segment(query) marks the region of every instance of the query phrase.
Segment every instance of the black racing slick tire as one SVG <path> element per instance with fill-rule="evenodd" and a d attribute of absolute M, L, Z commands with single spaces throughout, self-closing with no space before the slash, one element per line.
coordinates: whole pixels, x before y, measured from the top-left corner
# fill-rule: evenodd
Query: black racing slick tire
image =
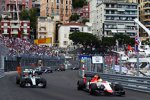
<path fill-rule="evenodd" d="M 114 90 L 117 91 L 123 91 L 123 86 L 120 84 L 115 84 L 114 86 Z"/>
<path fill-rule="evenodd" d="M 19 84 L 20 82 L 20 76 L 16 76 L 16 84 Z"/>
<path fill-rule="evenodd" d="M 43 78 L 39 79 L 36 80 L 36 85 L 41 88 L 46 88 L 47 84 L 47 81 Z"/>
<path fill-rule="evenodd" d="M 78 80 L 77 85 L 77 89 L 79 90 L 83 90 L 85 88 L 85 84 L 83 80 Z"/>
<path fill-rule="evenodd" d="M 24 88 L 27 87 L 31 87 L 32 85 L 32 83 L 30 79 L 22 79 L 20 82 L 20 87 Z"/>
<path fill-rule="evenodd" d="M 114 86 L 113 89 L 115 91 L 115 95 L 120 96 L 126 95 L 125 94 L 125 92 L 123 86 L 119 83 L 112 85 Z"/>
<path fill-rule="evenodd" d="M 96 90 L 98 89 L 97 85 L 94 83 L 93 83 L 89 85 L 89 91 L 91 95 L 94 95 Z"/>

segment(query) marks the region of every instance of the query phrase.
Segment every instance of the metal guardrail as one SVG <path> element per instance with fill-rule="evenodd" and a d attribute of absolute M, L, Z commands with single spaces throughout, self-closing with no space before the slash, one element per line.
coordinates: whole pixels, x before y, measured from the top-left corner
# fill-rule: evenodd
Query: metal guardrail
<path fill-rule="evenodd" d="M 0 54 L 0 78 L 4 76 L 4 60 L 5 56 L 8 52 L 8 49 L 4 44 L 0 36 L 0 49 L 1 47 Z"/>
<path fill-rule="evenodd" d="M 143 92 L 145 92 L 150 93 L 150 77 L 142 77 L 128 76 L 124 75 L 110 74 L 96 73 L 99 74 L 102 78 L 103 80 L 107 80 L 111 82 L 117 82 L 121 83 L 124 87 L 125 88 L 138 91 Z M 82 71 L 81 73 L 82 70 L 79 70 L 80 75 L 79 73 L 80 77 L 82 74 L 81 75 Z M 95 73 L 97 72 L 93 72 L 87 71 L 89 72 L 84 72 L 87 73 Z"/>
<path fill-rule="evenodd" d="M 4 75 L 4 69 L 0 69 L 0 78 L 4 77 L 5 73 Z"/>

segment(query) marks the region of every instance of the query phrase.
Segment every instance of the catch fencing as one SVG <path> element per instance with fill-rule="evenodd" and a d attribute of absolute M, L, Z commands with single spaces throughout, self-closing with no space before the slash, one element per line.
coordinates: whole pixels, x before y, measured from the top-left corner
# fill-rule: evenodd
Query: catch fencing
<path fill-rule="evenodd" d="M 8 71 L 16 71 L 16 67 L 19 65 L 23 68 L 34 68 L 40 66 L 42 66 L 51 67 L 53 70 L 59 67 L 64 64 L 65 60 L 65 57 L 63 56 L 49 56 L 43 55 L 45 56 L 30 55 L 22 55 L 20 56 L 7 56 L 5 60 L 5 72 Z"/>
<path fill-rule="evenodd" d="M 4 44 L 0 38 L 0 78 L 4 76 L 4 60 L 5 56 L 8 52 L 8 48 L 4 46 Z"/>
<path fill-rule="evenodd" d="M 112 61 L 111 60 L 111 64 L 108 66 L 106 66 L 106 63 L 107 59 L 104 59 L 104 63 L 102 64 L 92 64 L 92 61 L 85 61 L 89 58 L 86 57 L 83 63 L 82 60 L 83 59 L 79 59 L 81 69 L 79 71 L 79 75 L 82 77 L 84 77 L 84 74 L 87 73 L 92 73 L 96 74 L 96 73 L 100 75 L 102 78 L 104 80 L 112 82 L 118 82 L 122 84 L 125 88 L 134 90 L 139 91 L 150 93 L 150 77 L 146 76 L 148 77 L 133 76 L 122 73 L 117 73 L 110 67 L 116 62 Z M 112 57 L 112 59 L 117 59 L 114 57 Z M 90 64 L 87 63 L 91 62 L 90 63 Z M 103 57 L 106 58 L 108 57 Z M 83 67 L 84 64 L 84 69 Z"/>

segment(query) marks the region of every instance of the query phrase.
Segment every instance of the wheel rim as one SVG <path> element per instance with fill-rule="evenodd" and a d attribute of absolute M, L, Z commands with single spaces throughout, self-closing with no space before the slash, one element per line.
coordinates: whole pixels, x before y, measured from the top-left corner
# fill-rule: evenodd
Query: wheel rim
<path fill-rule="evenodd" d="M 25 83 L 26 88 L 27 87 L 30 87 L 32 85 L 29 83 Z"/>
<path fill-rule="evenodd" d="M 39 83 L 38 85 L 39 87 L 43 87 L 45 85 L 43 83 Z"/>

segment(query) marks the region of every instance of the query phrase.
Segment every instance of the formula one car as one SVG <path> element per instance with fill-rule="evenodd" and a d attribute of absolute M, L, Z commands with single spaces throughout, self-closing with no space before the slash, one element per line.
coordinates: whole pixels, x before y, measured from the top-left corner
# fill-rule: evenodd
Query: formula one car
<path fill-rule="evenodd" d="M 25 69 L 22 73 L 22 74 L 17 76 L 16 79 L 16 84 L 19 84 L 21 88 L 22 87 L 35 87 L 46 88 L 46 84 L 47 86 L 46 82 L 47 83 L 45 79 L 40 76 L 38 76 L 42 73 L 32 69 Z"/>
<path fill-rule="evenodd" d="M 41 71 L 44 73 L 53 73 L 53 71 L 51 67 L 41 67 Z"/>
<path fill-rule="evenodd" d="M 99 82 L 94 83 L 90 82 L 92 77 L 94 77 L 94 74 L 85 74 L 85 76 L 82 80 L 78 80 L 77 85 L 77 89 L 80 90 L 84 90 L 88 92 L 92 95 L 112 95 L 121 96 L 125 95 L 125 92 L 122 85 L 121 84 L 116 82 L 117 83 L 111 83 L 107 81 L 103 81 L 103 80 Z"/>
<path fill-rule="evenodd" d="M 71 70 L 79 70 L 81 68 L 77 67 L 72 67 Z"/>
<path fill-rule="evenodd" d="M 62 64 L 57 68 L 56 67 L 55 71 L 65 71 L 66 70 L 64 65 Z"/>

